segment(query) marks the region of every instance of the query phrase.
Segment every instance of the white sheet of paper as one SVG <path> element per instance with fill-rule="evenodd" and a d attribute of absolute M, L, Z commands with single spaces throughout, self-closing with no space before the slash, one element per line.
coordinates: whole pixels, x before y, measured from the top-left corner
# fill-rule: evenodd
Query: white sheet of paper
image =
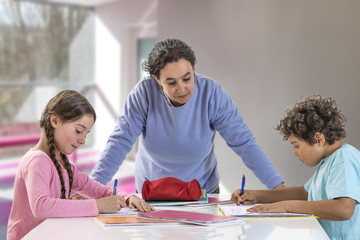
<path fill-rule="evenodd" d="M 266 213 L 248 212 L 247 209 L 256 206 L 254 205 L 238 205 L 240 206 L 232 205 L 218 205 L 218 208 L 223 212 L 225 216 L 229 216 L 250 217 L 262 217 L 260 218 L 267 217 L 313 217 L 315 216 L 309 214 L 291 213 Z"/>

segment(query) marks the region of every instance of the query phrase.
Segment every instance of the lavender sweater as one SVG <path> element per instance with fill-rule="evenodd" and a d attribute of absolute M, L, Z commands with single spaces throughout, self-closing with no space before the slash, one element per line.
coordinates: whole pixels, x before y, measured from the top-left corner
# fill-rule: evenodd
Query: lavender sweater
<path fill-rule="evenodd" d="M 153 77 L 146 77 L 133 88 L 128 97 L 123 112 L 118 119 L 117 125 L 110 136 L 100 159 L 92 172 L 91 177 L 103 184 L 107 183 L 116 172 L 137 139 L 140 136 L 136 159 L 135 170 L 136 190 L 141 192 L 143 181 L 148 180 L 154 180 L 168 176 L 175 177 L 184 181 L 189 181 L 195 178 L 199 181 L 201 188 L 211 192 L 217 188 L 220 178 L 217 166 L 217 160 L 214 150 L 214 138 L 217 130 L 231 149 L 242 158 L 246 166 L 250 168 L 263 184 L 272 189 L 283 181 L 256 141 L 252 133 L 244 121 L 230 97 L 226 92 L 217 82 L 204 76 L 195 74 L 195 84 L 194 93 L 186 104 L 180 107 L 174 107 L 168 103 L 163 92 Z"/>

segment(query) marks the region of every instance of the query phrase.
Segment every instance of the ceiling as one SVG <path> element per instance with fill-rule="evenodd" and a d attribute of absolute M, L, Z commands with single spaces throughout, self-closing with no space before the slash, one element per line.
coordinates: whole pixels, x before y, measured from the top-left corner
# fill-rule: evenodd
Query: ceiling
<path fill-rule="evenodd" d="M 101 5 L 106 4 L 111 2 L 122 1 L 120 0 L 22 0 L 24 1 L 28 1 L 46 3 L 52 3 L 64 5 L 74 5 L 81 6 L 92 7 Z"/>
<path fill-rule="evenodd" d="M 50 2 L 54 2 L 67 4 L 71 4 L 87 6 L 95 6 L 104 4 L 112 2 L 118 1 L 120 0 L 47 0 Z"/>

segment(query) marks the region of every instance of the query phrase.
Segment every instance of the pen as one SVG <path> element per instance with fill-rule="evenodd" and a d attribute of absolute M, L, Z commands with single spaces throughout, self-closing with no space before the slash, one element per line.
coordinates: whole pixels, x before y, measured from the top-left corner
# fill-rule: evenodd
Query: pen
<path fill-rule="evenodd" d="M 117 185 L 118 180 L 116 179 L 115 178 L 114 184 L 113 195 L 116 195 L 116 191 Z"/>
<path fill-rule="evenodd" d="M 241 197 L 244 193 L 245 181 L 245 176 L 243 173 L 242 182 L 240 195 Z"/>

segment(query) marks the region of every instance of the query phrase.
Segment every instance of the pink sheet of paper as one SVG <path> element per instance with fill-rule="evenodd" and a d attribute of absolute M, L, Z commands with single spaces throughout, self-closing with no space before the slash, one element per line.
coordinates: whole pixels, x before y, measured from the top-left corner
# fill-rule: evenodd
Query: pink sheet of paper
<path fill-rule="evenodd" d="M 137 216 L 139 218 L 154 219 L 173 220 L 177 220 L 183 223 L 188 223 L 202 225 L 209 225 L 223 223 L 242 222 L 242 219 L 235 217 L 218 215 L 214 214 L 200 213 L 183 211 L 165 210 L 149 212 L 139 212 Z"/>

